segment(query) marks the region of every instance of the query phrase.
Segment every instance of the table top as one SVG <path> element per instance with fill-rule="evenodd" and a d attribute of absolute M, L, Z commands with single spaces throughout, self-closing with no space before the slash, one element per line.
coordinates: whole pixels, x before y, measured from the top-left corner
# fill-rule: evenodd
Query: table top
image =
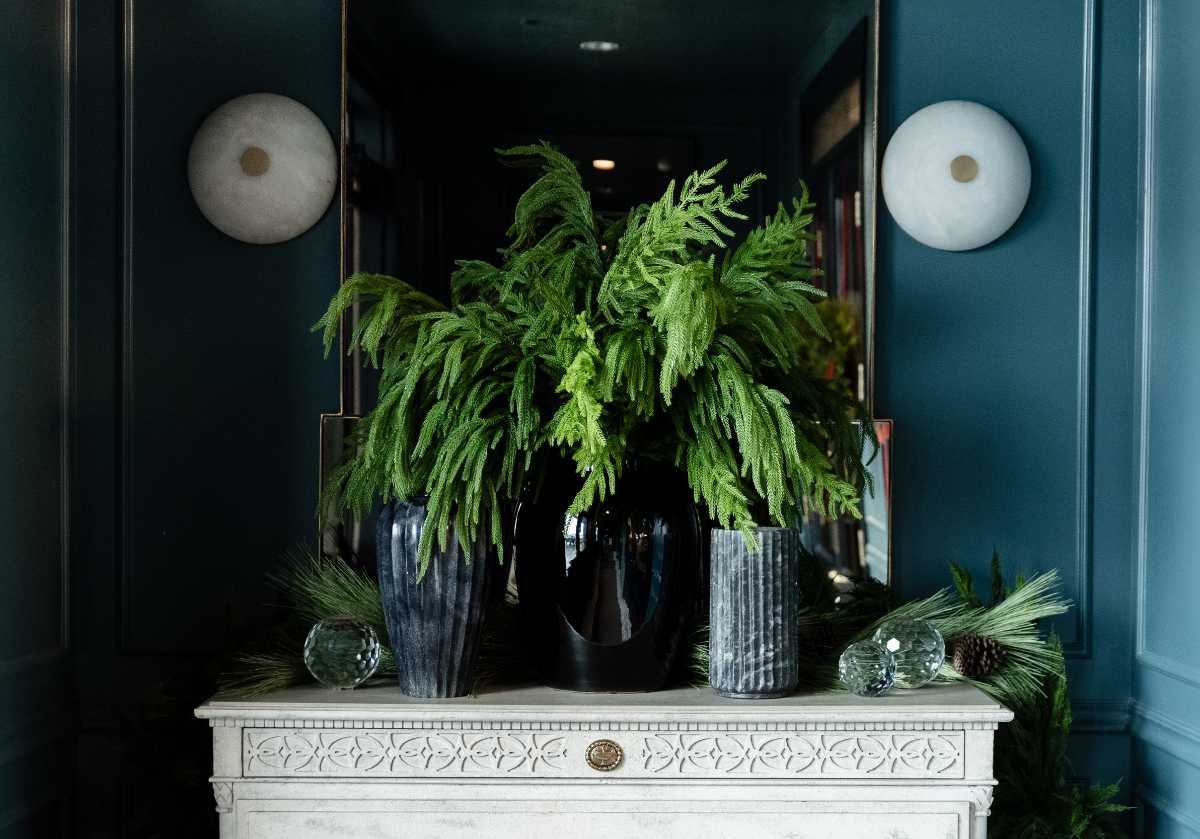
<path fill-rule="evenodd" d="M 704 723 L 800 724 L 835 721 L 850 723 L 995 723 L 1011 721 L 1012 713 L 978 689 L 966 683 L 930 685 L 916 690 L 895 690 L 880 698 L 857 697 L 845 691 L 795 695 L 778 699 L 742 700 L 720 697 L 710 689 L 685 687 L 649 693 L 580 693 L 539 686 L 499 687 L 466 697 L 451 699 L 417 699 L 405 696 L 394 685 L 377 683 L 349 691 L 336 691 L 316 686 L 297 687 L 245 700 L 215 698 L 196 709 L 196 716 L 204 719 L 250 721 L 257 720 L 415 722 L 519 722 L 590 723 L 609 720 L 625 723 Z"/>

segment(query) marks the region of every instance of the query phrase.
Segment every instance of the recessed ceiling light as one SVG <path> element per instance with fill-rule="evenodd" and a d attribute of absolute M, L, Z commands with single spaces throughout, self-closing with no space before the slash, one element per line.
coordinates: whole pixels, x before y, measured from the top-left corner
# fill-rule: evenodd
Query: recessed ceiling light
<path fill-rule="evenodd" d="M 600 171 L 610 171 L 615 169 L 615 161 L 608 159 L 593 159 L 592 164 L 593 168 Z"/>
<path fill-rule="evenodd" d="M 621 46 L 617 42 L 601 40 L 589 40 L 580 42 L 579 46 L 580 50 L 598 52 L 610 52 L 618 50 Z"/>

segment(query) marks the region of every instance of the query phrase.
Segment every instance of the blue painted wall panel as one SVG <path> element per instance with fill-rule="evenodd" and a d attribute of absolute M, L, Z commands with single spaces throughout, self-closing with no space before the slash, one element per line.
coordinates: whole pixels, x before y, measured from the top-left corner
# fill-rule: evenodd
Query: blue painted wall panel
<path fill-rule="evenodd" d="M 279 92 L 304 102 L 336 133 L 339 110 L 340 3 L 336 0 L 207 0 L 203 3 L 167 3 L 150 0 L 92 0 L 76 4 L 78 73 L 75 195 L 81 219 L 76 239 L 77 435 L 74 529 L 80 535 L 71 575 L 77 631 L 76 680 L 81 709 L 75 836 L 140 836 L 170 824 L 178 835 L 215 836 L 209 733 L 192 718 L 191 709 L 211 693 L 224 656 L 279 613 L 269 608 L 264 576 L 279 567 L 282 551 L 315 535 L 319 411 L 337 408 L 337 363 L 322 361 L 319 343 L 308 331 L 339 282 L 339 234 L 336 204 L 316 227 L 291 242 L 262 247 L 235 242 L 214 229 L 199 213 L 186 186 L 186 156 L 193 133 L 207 114 L 229 97 L 257 91 Z"/>
<path fill-rule="evenodd" d="M 888 3 L 881 135 L 886 139 L 909 114 L 932 102 L 960 97 L 993 107 L 1012 122 L 1028 146 L 1034 166 L 1030 203 L 1013 229 L 997 242 L 966 254 L 936 251 L 911 240 L 885 215 L 881 224 L 877 402 L 880 415 L 894 417 L 904 442 L 895 455 L 896 525 L 894 535 L 900 587 L 909 596 L 944 583 L 946 561 L 954 559 L 983 570 L 994 546 L 1014 566 L 1030 569 L 1062 567 L 1068 594 L 1078 598 L 1084 587 L 1074 572 L 1077 526 L 1076 452 L 1079 439 L 1078 336 L 1080 321 L 1080 195 L 1084 14 L 1079 3 L 971 3 L 969 11 L 954 0 Z M 1083 643 L 1074 625 L 1062 629 L 1067 644 Z"/>
<path fill-rule="evenodd" d="M 121 414 L 127 420 L 125 514 L 129 527 L 122 560 L 122 644 L 139 652 L 215 652 L 255 624 L 253 604 L 264 602 L 263 572 L 297 541 L 315 539 L 318 413 L 337 406 L 336 363 L 323 361 L 320 343 L 309 331 L 339 283 L 339 222 L 336 201 L 315 227 L 290 242 L 260 247 L 235 241 L 204 221 L 190 194 L 185 165 L 193 133 L 211 110 L 234 96 L 261 91 L 291 95 L 315 111 L 336 138 L 338 132 L 340 4 L 326 0 L 279 3 L 214 0 L 202 4 L 138 3 L 132 7 L 133 38 L 126 104 L 133 112 L 129 271 L 124 279 L 126 376 Z M 197 573 L 218 583 L 183 611 L 177 606 L 195 590 Z"/>
<path fill-rule="evenodd" d="M 1137 595 L 1134 756 L 1143 834 L 1158 837 L 1200 837 L 1200 611 L 1196 607 L 1200 581 L 1200 564 L 1196 561 L 1200 496 L 1200 443 L 1193 427 L 1200 408 L 1200 206 L 1196 191 L 1200 169 L 1200 110 L 1196 106 L 1195 91 L 1200 88 L 1200 56 L 1195 49 L 1200 32 L 1200 6 L 1189 0 L 1144 0 L 1142 169 L 1143 199 L 1139 323 L 1139 381 Z"/>
<path fill-rule="evenodd" d="M 1075 707 L 1074 776 L 1097 782 L 1129 777 L 1128 711 L 1131 688 L 1133 465 L 1136 278 L 1138 14 L 1137 0 L 990 3 L 943 0 L 893 0 L 884 4 L 881 133 L 883 143 L 906 117 L 924 105 L 948 98 L 970 99 L 993 107 L 1012 122 L 1028 145 L 1034 169 L 1030 203 L 1014 228 L 996 242 L 968 254 L 934 251 L 910 239 L 881 213 L 877 412 L 896 419 L 894 548 L 898 582 L 905 596 L 921 595 L 947 583 L 946 562 L 956 559 L 982 575 L 994 546 L 1012 570 L 1058 569 L 1077 608 L 1056 625 L 1068 649 Z"/>
<path fill-rule="evenodd" d="M 0 563 L 0 742 L 0 831 L 12 835 L 53 835 L 69 807 L 68 762 L 60 759 L 71 747 L 68 721 L 70 716 L 66 581 L 67 403 L 67 349 L 69 204 L 65 200 L 69 185 L 68 110 L 70 77 L 69 21 L 62 4 L 0 1 L 0 408 L 0 531 L 5 541 Z"/>

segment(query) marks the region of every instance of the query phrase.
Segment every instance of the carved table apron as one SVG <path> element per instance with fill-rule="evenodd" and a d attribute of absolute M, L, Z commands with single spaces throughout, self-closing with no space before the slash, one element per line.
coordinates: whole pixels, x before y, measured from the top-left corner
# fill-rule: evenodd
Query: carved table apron
<path fill-rule="evenodd" d="M 195 712 L 212 725 L 214 756 L 213 786 L 222 839 L 308 839 L 314 837 L 457 839 L 487 834 L 493 839 L 567 836 L 571 839 L 693 839 L 697 836 L 814 839 L 985 839 L 993 786 L 992 738 L 998 723 L 1011 720 L 1011 713 L 973 687 L 957 685 L 899 691 L 876 700 L 835 693 L 755 701 L 728 700 L 691 688 L 647 694 L 578 694 L 537 687 L 506 689 L 455 700 L 412 700 L 390 687 L 370 687 L 344 693 L 301 687 L 250 700 L 210 701 Z"/>

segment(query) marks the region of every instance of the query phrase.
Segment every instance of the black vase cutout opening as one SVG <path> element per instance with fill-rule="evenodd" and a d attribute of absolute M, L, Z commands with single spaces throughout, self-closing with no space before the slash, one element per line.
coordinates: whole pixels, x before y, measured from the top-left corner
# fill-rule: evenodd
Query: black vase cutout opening
<path fill-rule="evenodd" d="M 524 646 L 543 682 L 553 687 L 577 691 L 616 692 L 655 691 L 669 686 L 689 627 L 702 568 L 700 519 L 684 475 L 670 465 L 640 460 L 624 468 L 615 493 L 578 516 L 565 515 L 581 480 L 566 463 L 551 464 L 540 483 L 517 505 L 514 550 Z"/>

